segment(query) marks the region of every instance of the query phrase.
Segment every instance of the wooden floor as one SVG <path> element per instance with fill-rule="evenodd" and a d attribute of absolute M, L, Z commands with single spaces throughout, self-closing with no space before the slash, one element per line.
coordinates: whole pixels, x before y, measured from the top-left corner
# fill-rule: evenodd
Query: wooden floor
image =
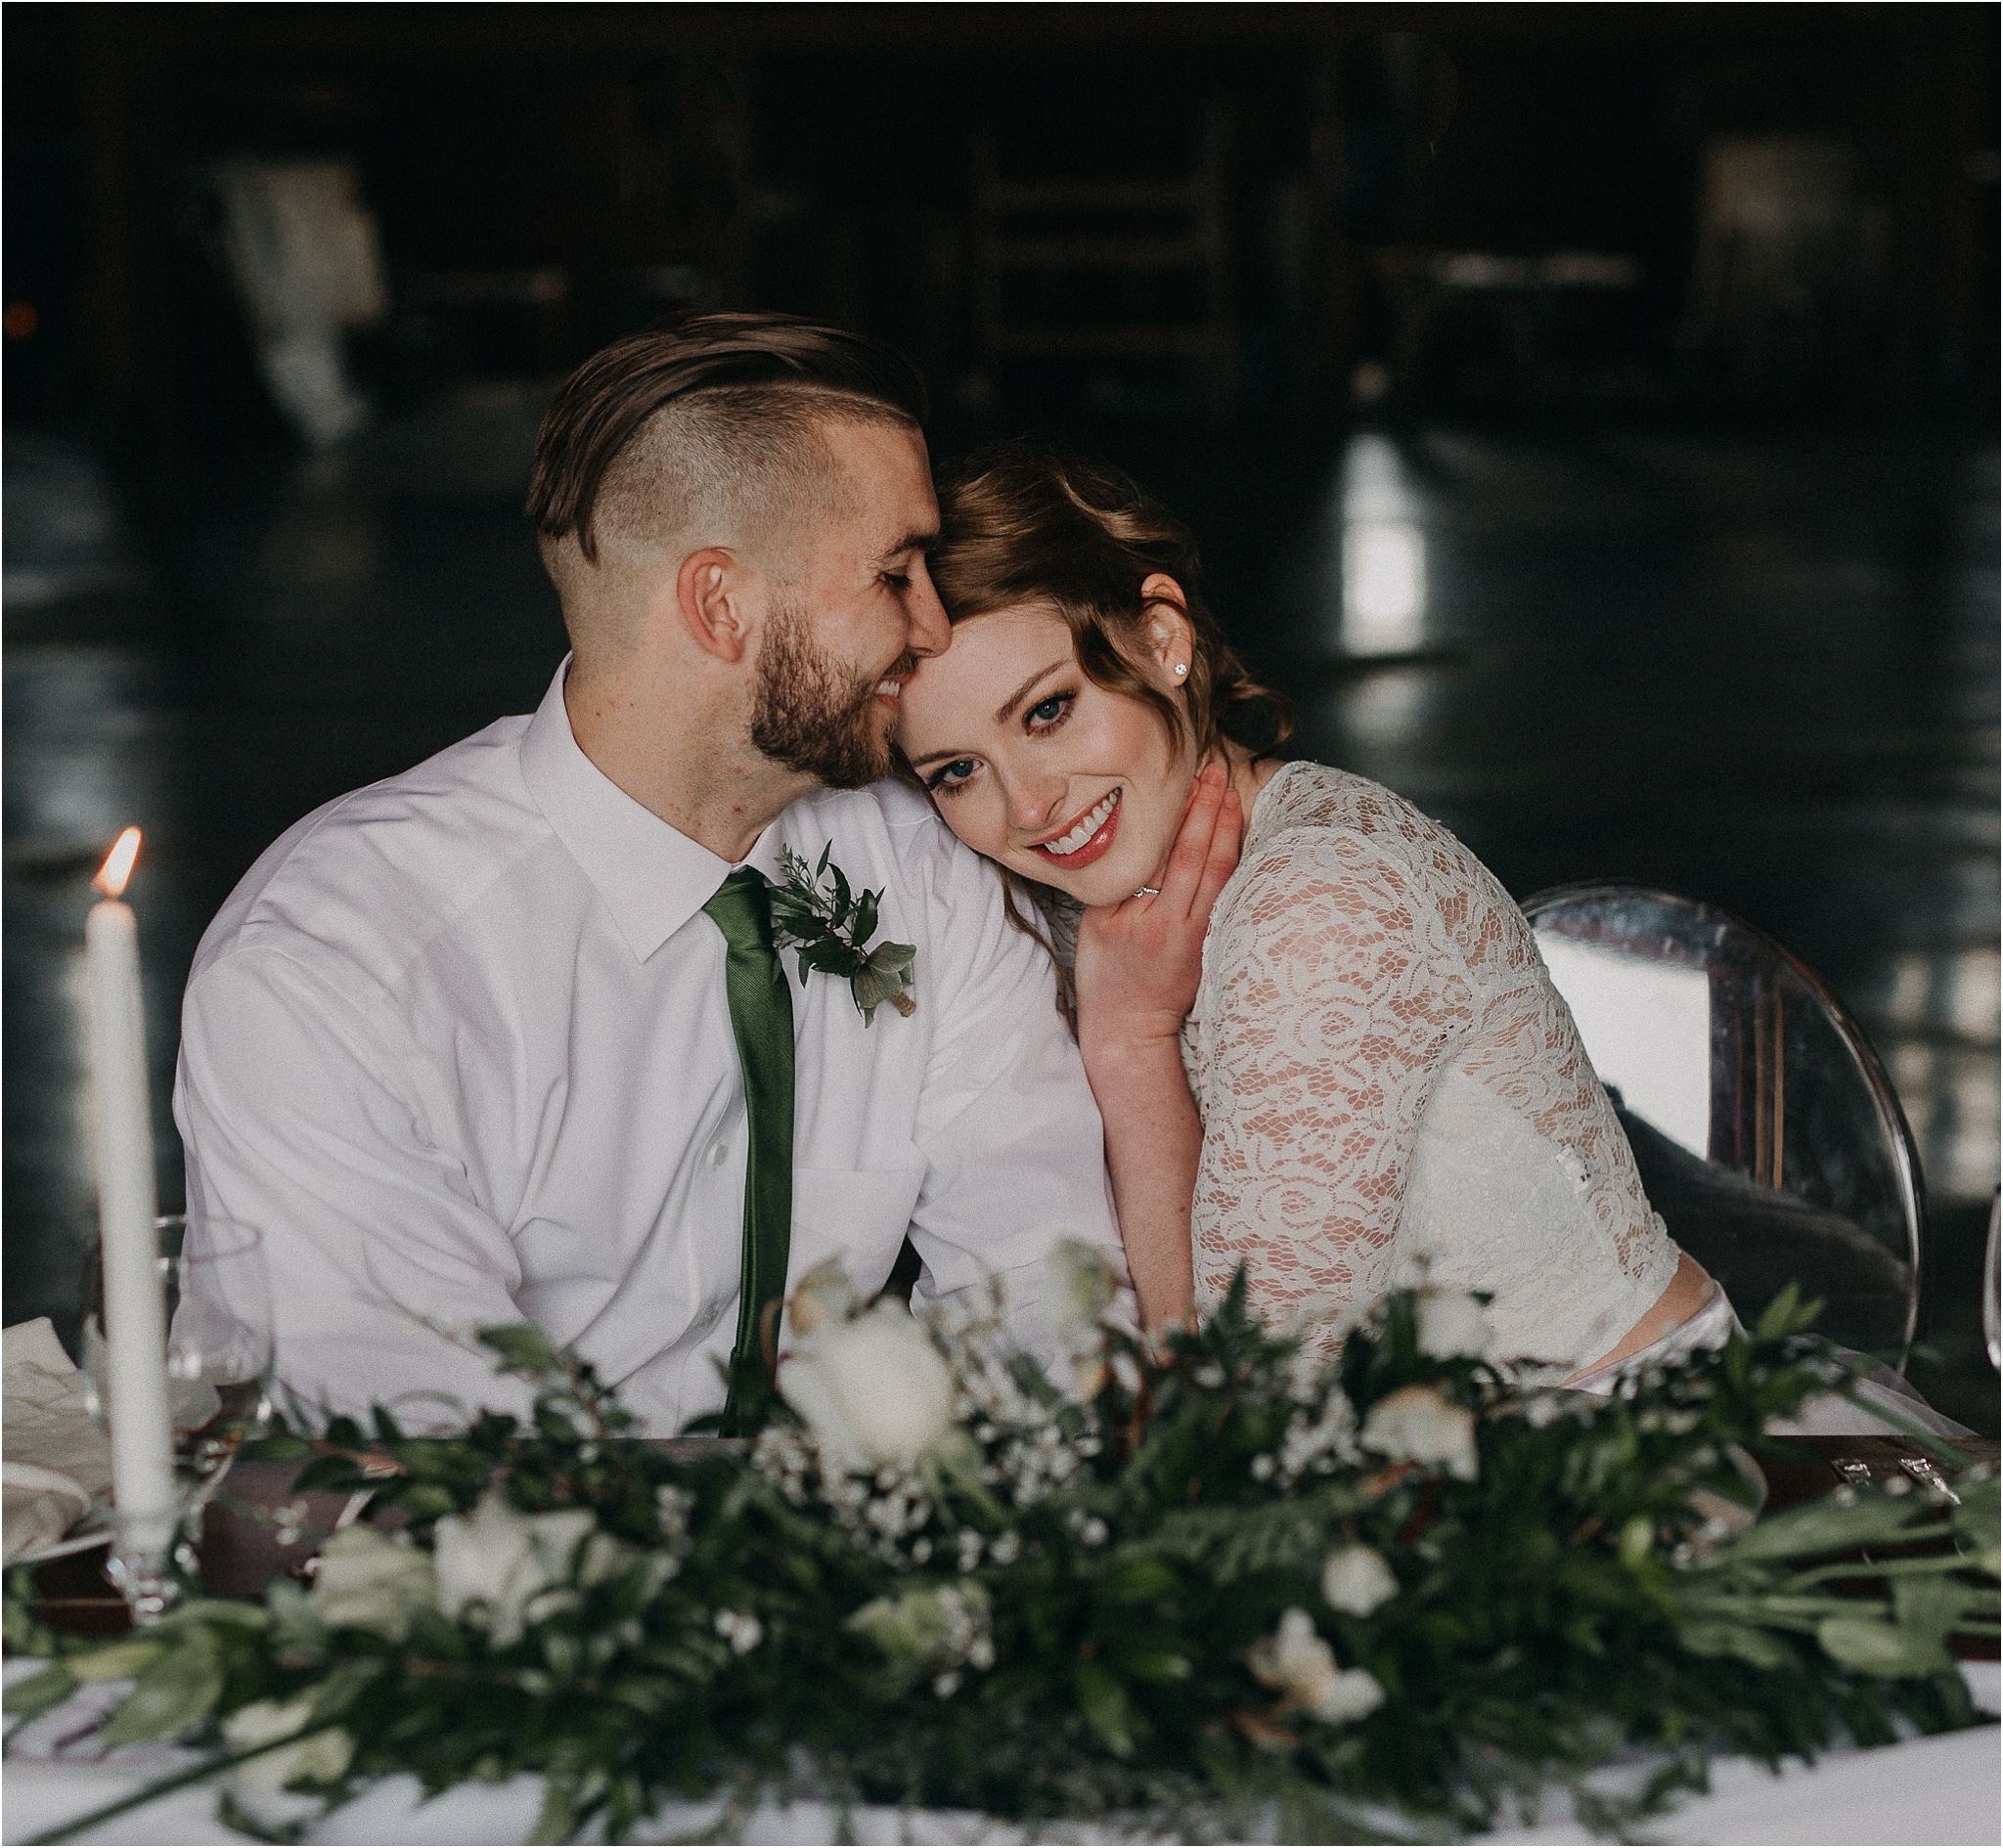
<path fill-rule="evenodd" d="M 1590 875 L 1643 879 L 1714 901 L 1763 926 L 1819 968 L 1868 1023 L 1919 1135 L 1931 1190 L 1930 1277 L 1922 1330 L 1942 1360 L 1915 1373 L 1943 1410 L 1993 1433 L 1997 1378 L 1979 1351 L 1976 1270 L 1997 1149 L 1997 586 L 1995 444 L 1917 431 L 1724 435 L 1642 424 L 1542 435 L 1471 427 L 1182 434 L 1136 422 L 1072 433 L 1138 472 L 1192 520 L 1207 545 L 1215 603 L 1249 654 L 1298 704 L 1298 750 L 1385 781 L 1453 826 L 1517 895 Z M 89 877 L 108 841 L 129 820 L 148 829 L 133 895 L 145 938 L 165 1198 L 179 1189 L 166 1105 L 179 988 L 201 928 L 260 849 L 306 810 L 539 700 L 563 646 L 556 611 L 518 511 L 538 402 L 503 389 L 386 424 L 333 458 L 181 467 L 127 486 L 120 510 L 74 441 L 12 431 L 7 444 L 5 1115 L 6 1319 L 72 1315 L 93 1203 L 80 1132 L 77 955 Z"/>

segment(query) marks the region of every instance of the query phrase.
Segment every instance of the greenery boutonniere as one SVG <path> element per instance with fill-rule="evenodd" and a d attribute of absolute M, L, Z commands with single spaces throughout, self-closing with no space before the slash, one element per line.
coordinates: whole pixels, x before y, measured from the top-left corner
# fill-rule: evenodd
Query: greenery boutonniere
<path fill-rule="evenodd" d="M 802 985 L 811 971 L 848 976 L 854 999 L 867 1025 L 872 1024 L 875 1009 L 886 1001 L 907 1018 L 916 1010 L 909 989 L 916 953 L 915 946 L 887 942 L 866 948 L 876 927 L 880 891 L 854 895 L 840 867 L 830 865 L 831 845 L 824 848 L 814 869 L 789 848 L 780 850 L 785 882 L 772 888 L 770 902 L 779 947 L 797 947 Z M 823 887 L 822 875 L 831 874 L 831 884 Z"/>

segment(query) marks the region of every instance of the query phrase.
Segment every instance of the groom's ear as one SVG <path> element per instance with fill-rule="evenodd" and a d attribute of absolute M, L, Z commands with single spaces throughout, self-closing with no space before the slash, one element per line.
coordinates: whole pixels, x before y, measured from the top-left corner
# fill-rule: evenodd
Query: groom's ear
<path fill-rule="evenodd" d="M 1153 573 L 1142 583 L 1143 630 L 1150 660 L 1167 685 L 1182 685 L 1193 658 L 1194 638 L 1183 591 L 1176 580 L 1164 573 Z"/>
<path fill-rule="evenodd" d="M 747 568 L 725 548 L 706 548 L 684 558 L 675 582 L 677 607 L 685 628 L 700 648 L 721 660 L 734 664 L 744 655 L 749 626 Z"/>

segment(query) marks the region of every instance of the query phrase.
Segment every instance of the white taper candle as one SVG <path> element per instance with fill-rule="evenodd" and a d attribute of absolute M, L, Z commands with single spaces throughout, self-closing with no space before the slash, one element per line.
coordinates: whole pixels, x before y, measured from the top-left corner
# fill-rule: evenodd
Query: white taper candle
<path fill-rule="evenodd" d="M 125 830 L 96 882 L 108 896 L 90 910 L 85 927 L 90 1001 L 90 1044 L 95 1105 L 108 1397 L 116 1506 L 123 1517 L 166 1517 L 176 1504 L 166 1359 L 165 1312 L 155 1222 L 156 1200 L 138 941 L 134 913 L 119 899 L 137 855 L 139 830 Z"/>

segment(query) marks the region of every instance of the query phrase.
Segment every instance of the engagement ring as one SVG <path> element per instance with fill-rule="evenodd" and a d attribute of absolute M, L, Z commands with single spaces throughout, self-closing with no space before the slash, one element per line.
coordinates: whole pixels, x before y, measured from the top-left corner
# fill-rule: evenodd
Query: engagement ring
<path fill-rule="evenodd" d="M 1148 886 L 1144 886 L 1135 890 L 1133 896 L 1136 898 L 1160 896 L 1160 889 Z"/>

